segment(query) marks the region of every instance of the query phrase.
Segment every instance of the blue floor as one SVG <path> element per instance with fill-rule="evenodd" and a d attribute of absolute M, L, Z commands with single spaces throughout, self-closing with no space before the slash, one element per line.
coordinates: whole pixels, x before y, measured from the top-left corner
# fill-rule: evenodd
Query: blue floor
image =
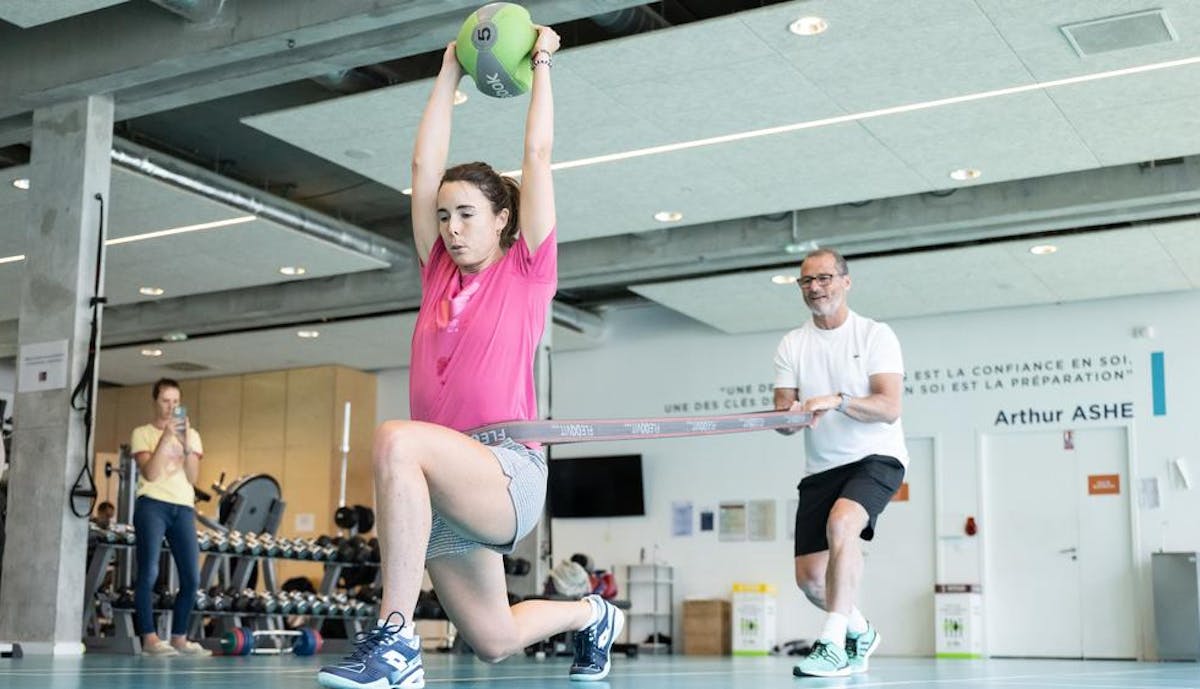
<path fill-rule="evenodd" d="M 765 689 L 809 687 L 894 687 L 898 689 L 960 688 L 967 689 L 1200 689 L 1200 665 L 1193 663 L 1155 663 L 1043 660 L 940 661 L 905 658 L 874 658 L 869 674 L 837 679 L 792 678 L 790 658 L 739 659 L 668 656 L 617 657 L 609 680 L 591 685 L 571 683 L 566 678 L 569 658 L 541 661 L 519 656 L 492 667 L 468 657 L 431 654 L 426 659 L 428 686 L 447 689 L 496 687 L 578 689 L 627 688 L 716 689 Z M 142 658 L 92 654 L 79 658 L 30 657 L 0 660 L 0 687 L 7 689 L 91 689 L 102 688 L 141 689 L 151 687 L 248 687 L 255 689 L 314 687 L 317 665 L 333 657 L 301 658 L 287 656 L 219 657 L 206 659 Z"/>

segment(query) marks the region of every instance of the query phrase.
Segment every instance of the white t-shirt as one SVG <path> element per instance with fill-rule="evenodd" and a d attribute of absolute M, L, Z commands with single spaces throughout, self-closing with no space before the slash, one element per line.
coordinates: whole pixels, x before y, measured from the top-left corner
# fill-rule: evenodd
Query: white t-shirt
<path fill-rule="evenodd" d="M 897 337 L 888 325 L 860 316 L 852 311 L 840 327 L 830 330 L 819 329 L 811 320 L 785 335 L 781 341 L 775 357 L 775 388 L 797 388 L 799 400 L 842 392 L 852 397 L 864 397 L 871 394 L 869 376 L 881 373 L 904 374 L 901 350 Z M 806 430 L 807 475 L 813 474 L 860 460 L 869 455 L 876 454 L 894 457 L 907 467 L 908 461 L 903 428 L 899 418 L 893 423 L 864 423 L 840 412 L 830 411 L 822 417 L 817 427 Z"/>

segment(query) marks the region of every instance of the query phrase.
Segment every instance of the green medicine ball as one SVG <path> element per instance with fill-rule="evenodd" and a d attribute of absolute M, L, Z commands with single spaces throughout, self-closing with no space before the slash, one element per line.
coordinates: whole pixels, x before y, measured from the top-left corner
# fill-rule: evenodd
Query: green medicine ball
<path fill-rule="evenodd" d="M 465 71 L 473 78 L 478 89 L 486 95 L 503 98 L 518 96 L 529 90 L 532 80 L 531 53 L 537 34 L 528 11 L 519 5 L 505 2 L 495 2 L 483 6 L 469 16 L 458 33 L 456 47 L 456 56 Z"/>

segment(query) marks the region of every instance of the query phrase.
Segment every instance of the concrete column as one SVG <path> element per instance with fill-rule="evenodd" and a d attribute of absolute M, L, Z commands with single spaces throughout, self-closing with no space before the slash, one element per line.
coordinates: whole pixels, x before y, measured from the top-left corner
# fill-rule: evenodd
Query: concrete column
<path fill-rule="evenodd" d="M 82 613 L 87 531 L 87 521 L 72 514 L 71 493 L 84 462 L 85 433 L 82 413 L 71 409 L 71 392 L 83 375 L 87 360 L 97 256 L 103 209 L 94 196 L 101 194 L 108 208 L 113 115 L 113 103 L 110 97 L 92 97 L 35 111 L 25 268 L 18 331 L 19 348 L 6 543 L 0 587 L 0 641 L 19 642 L 27 653 L 79 654 L 82 650 Z M 20 363 L 31 346 L 65 341 L 65 376 L 55 376 L 53 363 L 45 364 L 49 374 L 39 387 L 38 376 L 23 376 Z M 77 510 L 86 511 L 88 501 L 77 501 Z"/>

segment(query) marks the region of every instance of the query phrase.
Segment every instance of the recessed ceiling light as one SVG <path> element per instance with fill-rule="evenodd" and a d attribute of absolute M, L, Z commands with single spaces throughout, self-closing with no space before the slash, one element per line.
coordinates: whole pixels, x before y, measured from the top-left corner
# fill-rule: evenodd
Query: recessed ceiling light
<path fill-rule="evenodd" d="M 683 214 L 676 211 L 660 211 L 654 214 L 654 219 L 660 222 L 677 222 L 683 218 Z"/>
<path fill-rule="evenodd" d="M 412 194 L 412 189 L 411 187 L 402 190 L 401 193 L 405 195 L 411 196 Z"/>
<path fill-rule="evenodd" d="M 799 279 L 793 275 L 786 275 L 780 274 L 772 277 L 771 282 L 778 285 L 793 284 Z"/>
<path fill-rule="evenodd" d="M 159 357 L 163 355 L 163 350 L 156 348 L 144 348 L 140 350 L 141 356 L 152 357 Z"/>
<path fill-rule="evenodd" d="M 345 149 L 344 154 L 349 158 L 361 160 L 370 158 L 374 156 L 374 152 L 368 149 L 356 148 Z"/>
<path fill-rule="evenodd" d="M 30 180 L 27 178 L 16 178 L 18 179 L 13 179 L 11 183 L 13 187 L 22 190 L 28 190 L 30 187 Z"/>
<path fill-rule="evenodd" d="M 1029 249 L 1030 253 L 1037 255 L 1046 255 L 1054 253 L 1058 250 L 1055 245 L 1047 244 L 1042 244 L 1040 245 L 1035 245 Z"/>
<path fill-rule="evenodd" d="M 468 95 L 460 90 L 456 89 L 454 96 L 454 105 L 460 105 L 464 103 L 468 100 Z"/>
<path fill-rule="evenodd" d="M 784 251 L 789 254 L 801 254 L 817 250 L 819 247 L 818 242 L 810 240 L 810 241 L 798 243 L 790 243 L 784 246 Z"/>
<path fill-rule="evenodd" d="M 306 268 L 299 266 L 283 266 L 279 268 L 279 272 L 283 275 L 288 276 L 300 276 L 306 274 Z"/>
<path fill-rule="evenodd" d="M 164 290 L 162 288 L 153 286 L 143 286 L 138 289 L 139 293 L 145 296 L 160 296 L 164 294 Z"/>
<path fill-rule="evenodd" d="M 823 18 L 815 16 L 806 16 L 798 19 L 791 23 L 788 28 L 791 33 L 801 36 L 808 36 L 820 34 L 826 31 L 828 27 L 827 23 Z"/>
<path fill-rule="evenodd" d="M 185 333 L 180 331 L 167 332 L 162 337 L 162 339 L 167 342 L 179 342 L 187 340 L 189 336 Z"/>
<path fill-rule="evenodd" d="M 974 180 L 980 177 L 982 173 L 980 170 L 972 168 L 962 168 L 951 171 L 949 175 L 951 178 L 957 181 L 967 181 Z"/>
<path fill-rule="evenodd" d="M 320 334 L 319 331 L 313 330 L 300 330 L 296 333 L 299 338 L 305 339 L 313 339 L 318 338 Z"/>
<path fill-rule="evenodd" d="M 13 256 L 0 257 L 0 264 L 19 262 L 25 260 L 25 255 L 11 255 Z"/>

